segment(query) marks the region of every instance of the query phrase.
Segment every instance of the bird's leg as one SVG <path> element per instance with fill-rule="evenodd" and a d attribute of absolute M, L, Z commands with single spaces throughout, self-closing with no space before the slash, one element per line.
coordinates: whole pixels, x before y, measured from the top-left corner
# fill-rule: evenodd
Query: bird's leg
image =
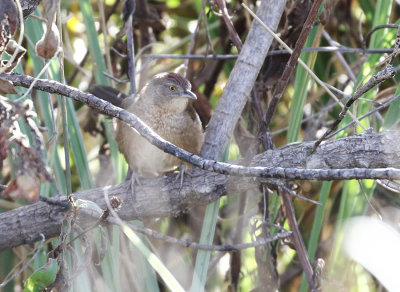
<path fill-rule="evenodd" d="M 180 189 L 182 188 L 183 184 L 184 177 L 185 173 L 188 174 L 187 170 L 187 166 L 185 164 L 181 164 L 180 167 L 179 171 L 176 177 L 176 180 L 180 179 Z"/>
<path fill-rule="evenodd" d="M 139 175 L 134 171 L 129 168 L 129 169 L 126 180 L 128 180 L 130 177 L 131 196 L 132 200 L 132 204 L 135 205 L 136 197 L 135 190 L 135 186 L 136 184 L 141 185 L 139 178 Z"/>

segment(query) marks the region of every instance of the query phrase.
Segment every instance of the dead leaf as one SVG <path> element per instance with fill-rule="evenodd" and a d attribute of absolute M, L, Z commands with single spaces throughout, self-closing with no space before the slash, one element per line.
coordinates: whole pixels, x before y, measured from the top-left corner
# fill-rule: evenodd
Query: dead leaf
<path fill-rule="evenodd" d="M 12 82 L 5 80 L 0 79 L 0 93 L 1 95 L 8 94 L 15 94 L 17 93 Z"/>
<path fill-rule="evenodd" d="M 19 18 L 17 6 L 13 0 L 1 0 L 0 11 L 0 53 L 4 51 L 9 41 L 13 36 L 15 32 L 19 26 Z"/>

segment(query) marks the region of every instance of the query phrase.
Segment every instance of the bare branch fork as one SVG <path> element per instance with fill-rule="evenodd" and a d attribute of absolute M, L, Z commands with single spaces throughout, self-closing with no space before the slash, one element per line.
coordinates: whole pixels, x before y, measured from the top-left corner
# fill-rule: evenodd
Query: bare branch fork
<path fill-rule="evenodd" d="M 326 180 L 353 179 L 400 179 L 400 169 L 394 168 L 372 169 L 368 168 L 348 169 L 307 169 L 272 167 L 248 167 L 226 163 L 218 162 L 214 160 L 206 159 L 186 151 L 176 146 L 160 137 L 137 117 L 133 114 L 112 104 L 98 98 L 92 94 L 83 92 L 75 88 L 52 80 L 40 79 L 36 79 L 30 76 L 15 74 L 0 74 L 0 78 L 6 80 L 10 81 L 16 86 L 22 86 L 28 88 L 34 83 L 33 88 L 47 92 L 60 94 L 69 97 L 86 104 L 100 112 L 109 116 L 117 118 L 125 122 L 133 128 L 152 144 L 160 149 L 196 166 L 202 169 L 223 174 L 252 177 L 272 178 L 309 180 L 307 179 Z"/>

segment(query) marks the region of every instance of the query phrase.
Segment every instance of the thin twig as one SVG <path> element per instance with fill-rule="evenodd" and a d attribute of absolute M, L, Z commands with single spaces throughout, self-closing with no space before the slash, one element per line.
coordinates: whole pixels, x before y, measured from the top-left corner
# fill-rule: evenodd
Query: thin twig
<path fill-rule="evenodd" d="M 57 58 L 58 58 L 59 54 L 62 50 L 62 49 L 63 48 L 59 47 L 53 57 L 49 60 L 47 60 L 47 61 L 41 70 L 36 76 L 36 78 L 38 78 L 42 76 L 45 72 L 47 72 L 48 67 L 51 65 L 53 60 Z M 17 102 L 27 97 L 31 92 L 34 87 L 35 83 L 33 82 L 26 92 L 20 97 L 14 101 L 18 101 Z"/>
<path fill-rule="evenodd" d="M 393 65 L 393 63 L 394 59 L 398 56 L 399 52 L 400 44 L 400 27 L 399 25 L 397 32 L 394 46 L 393 47 L 394 50 L 389 59 L 388 64 Z"/>
<path fill-rule="evenodd" d="M 365 93 L 374 87 L 378 85 L 384 81 L 393 77 L 394 77 L 395 73 L 393 69 L 392 65 L 389 64 L 386 68 L 372 76 L 364 85 L 357 89 L 353 96 L 349 99 L 340 113 L 338 119 L 332 124 L 331 128 L 327 130 L 321 138 L 316 141 L 311 151 L 312 154 L 320 144 L 339 124 L 343 119 L 348 112 L 349 109 L 354 102 Z"/>
<path fill-rule="evenodd" d="M 361 191 L 365 199 L 370 207 L 377 216 L 379 220 L 382 220 L 382 216 L 381 214 L 375 207 L 372 203 L 370 199 L 369 199 L 367 194 L 365 190 L 361 181 L 362 180 L 357 180 Z"/>
<path fill-rule="evenodd" d="M 243 46 L 243 44 L 232 22 L 227 9 L 226 5 L 225 0 L 216 0 L 216 3 L 220 11 L 222 17 L 228 30 L 230 39 L 236 47 L 239 53 L 240 53 L 241 50 Z"/>
<path fill-rule="evenodd" d="M 110 54 L 109 43 L 107 34 L 107 30 L 106 19 L 104 9 L 103 0 L 98 0 L 97 3 L 99 8 L 100 20 L 101 18 L 100 24 L 101 28 L 100 28 L 103 33 L 105 56 L 107 67 L 107 68 L 111 73 L 112 71 L 111 57 Z M 112 81 L 111 84 L 114 88 L 114 84 Z"/>
<path fill-rule="evenodd" d="M 331 53 L 335 53 L 350 54 L 354 53 L 361 54 L 378 54 L 393 53 L 393 48 L 375 49 L 349 48 L 343 47 L 327 46 L 325 47 L 311 47 L 303 48 L 300 52 L 308 52 Z M 143 58 L 158 59 L 207 59 L 218 60 L 216 59 L 225 60 L 236 59 L 240 55 L 236 54 L 198 54 L 143 54 Z M 278 50 L 272 50 L 267 53 L 267 56 L 271 56 L 291 54 L 285 49 L 280 49 Z"/>
<path fill-rule="evenodd" d="M 318 11 L 322 3 L 322 0 L 317 0 L 313 2 L 313 3 L 295 46 L 287 63 L 281 77 L 278 82 L 277 86 L 275 88 L 272 99 L 268 107 L 265 117 L 264 121 L 260 128 L 260 134 L 263 138 L 265 135 L 263 134 L 268 128 L 283 92 L 286 87 L 290 77 L 299 59 L 301 51 L 306 41 L 310 31 L 313 23 L 318 15 Z"/>
<path fill-rule="evenodd" d="M 383 187 L 393 192 L 400 194 L 400 185 L 395 183 L 388 180 L 377 180 L 377 183 Z"/>
<path fill-rule="evenodd" d="M 116 82 L 119 83 L 127 83 L 131 81 L 128 79 L 123 79 L 123 80 L 113 76 L 112 75 L 107 73 L 108 72 L 103 72 L 103 75 L 110 79 L 111 79 Z"/>
<path fill-rule="evenodd" d="M 64 161 L 65 165 L 66 187 L 66 195 L 72 192 L 71 172 L 70 153 L 70 144 L 69 146 L 70 141 L 68 129 L 69 129 L 69 120 L 67 112 L 67 106 L 66 102 L 67 102 L 65 97 L 60 97 L 61 101 L 60 108 L 61 106 L 61 114 L 63 131 Z M 57 27 L 59 31 L 60 35 L 60 41 L 58 50 L 59 54 L 56 53 L 60 64 L 60 79 L 61 83 L 65 84 L 64 63 L 63 39 L 61 19 L 61 10 L 60 5 L 61 5 L 60 1 L 57 1 Z M 48 29 L 51 27 L 52 23 L 47 23 Z M 48 70 L 46 68 L 46 74 L 48 74 Z"/>
<path fill-rule="evenodd" d="M 295 215 L 292 201 L 290 195 L 285 191 L 281 191 L 283 192 L 279 192 L 283 201 L 283 205 L 285 210 L 285 214 L 292 232 L 291 238 L 295 246 L 308 283 L 311 288 L 313 288 L 313 272 L 311 264 L 308 257 L 307 251 L 304 244 L 302 237 L 298 228 L 297 221 Z"/>
<path fill-rule="evenodd" d="M 22 268 L 15 273 L 9 278 L 0 284 L 0 288 L 4 287 L 5 286 L 11 281 L 25 270 L 39 254 L 43 246 L 45 239 L 45 237 L 41 232 L 40 235 L 42 239 L 35 253 L 25 264 Z"/>
<path fill-rule="evenodd" d="M 127 225 L 135 231 L 145 234 L 152 237 L 172 244 L 176 244 L 185 247 L 194 249 L 214 251 L 237 251 L 254 247 L 260 246 L 270 242 L 285 238 L 291 235 L 292 231 L 284 231 L 270 236 L 257 241 L 247 243 L 235 244 L 213 245 L 202 244 L 186 240 L 179 239 L 157 232 L 148 228 L 142 227 L 131 223 L 125 222 Z M 117 224 L 114 218 L 108 218 L 107 221 L 114 224 Z"/>
<path fill-rule="evenodd" d="M 322 204 L 318 201 L 313 200 L 300 195 L 299 195 L 288 187 L 282 183 L 277 183 L 284 191 L 295 197 L 300 199 L 317 205 L 321 205 Z"/>
<path fill-rule="evenodd" d="M 345 107 L 340 101 L 329 89 L 315 74 L 301 59 L 298 59 L 298 62 L 322 88 L 326 89 L 325 90 L 329 95 L 331 97 L 343 108 Z M 272 35 L 291 55 L 293 52 L 279 37 L 276 33 L 275 33 L 264 23 L 263 23 L 261 19 L 257 17 L 257 15 L 252 12 L 243 2 L 242 5 L 266 31 Z M 366 130 L 364 126 L 360 123 L 358 121 L 356 117 L 350 112 L 349 111 L 349 115 L 362 129 Z"/>
<path fill-rule="evenodd" d="M 188 54 L 191 54 L 194 48 L 196 39 L 199 32 L 201 26 L 201 22 L 203 14 L 205 15 L 205 12 L 206 0 L 202 0 L 202 6 L 197 20 L 197 24 L 195 29 L 191 36 L 189 45 L 188 50 Z M 186 77 L 187 77 L 187 73 L 189 64 L 189 59 L 186 59 L 183 65 L 183 76 Z"/>
<path fill-rule="evenodd" d="M 379 25 L 375 27 L 368 32 L 364 38 L 364 39 L 362 43 L 362 47 L 366 49 L 367 43 L 373 33 L 380 29 L 391 28 L 399 28 L 399 25 L 397 24 L 382 24 L 384 25 Z"/>
<path fill-rule="evenodd" d="M 391 104 L 400 98 L 400 94 L 398 94 L 387 102 L 367 113 L 359 117 L 358 120 L 360 121 L 369 116 L 381 110 L 386 108 Z M 335 131 L 325 137 L 325 139 L 328 139 L 334 136 L 340 132 L 355 124 L 354 120 L 353 122 L 352 120 L 350 123 Z"/>
<path fill-rule="evenodd" d="M 356 82 L 356 78 L 353 72 L 350 67 L 347 63 L 341 52 L 336 51 L 335 53 L 339 61 L 342 65 L 346 71 L 351 80 L 355 83 Z M 322 34 L 327 41 L 328 41 L 329 45 L 333 46 L 337 46 L 338 44 L 338 43 L 332 40 L 332 39 L 326 30 L 324 30 L 323 29 Z"/>
<path fill-rule="evenodd" d="M 132 19 L 133 17 L 131 13 L 128 19 L 127 23 L 128 27 L 127 30 L 127 37 L 128 57 L 129 55 L 128 62 L 128 68 L 130 83 L 130 94 L 135 94 L 136 92 L 135 71 L 135 67 L 134 46 L 133 30 Z"/>

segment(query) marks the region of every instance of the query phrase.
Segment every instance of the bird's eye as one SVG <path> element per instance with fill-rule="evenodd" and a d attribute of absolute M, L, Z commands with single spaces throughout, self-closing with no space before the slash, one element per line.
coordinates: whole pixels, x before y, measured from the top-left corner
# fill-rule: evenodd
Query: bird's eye
<path fill-rule="evenodd" d="M 174 86 L 170 86 L 169 89 L 172 93 L 173 92 L 176 90 L 176 87 Z"/>

